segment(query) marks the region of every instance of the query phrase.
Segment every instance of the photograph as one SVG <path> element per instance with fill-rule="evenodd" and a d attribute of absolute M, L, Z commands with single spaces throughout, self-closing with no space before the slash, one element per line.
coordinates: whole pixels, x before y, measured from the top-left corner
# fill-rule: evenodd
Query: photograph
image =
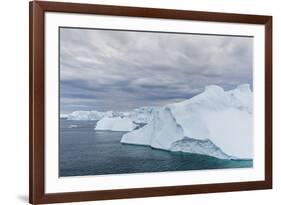
<path fill-rule="evenodd" d="M 178 7 L 180 9 L 140 6 L 128 6 L 70 2 L 30 1 L 29 7 L 29 202 L 33 204 L 60 203 L 152 197 L 272 189 L 273 156 L 272 125 L 272 96 L 273 16 L 249 12 L 240 13 L 209 9 L 195 10 Z"/>
<path fill-rule="evenodd" d="M 60 27 L 58 32 L 59 38 L 59 177 L 119 174 L 125 174 L 180 171 L 203 171 L 219 169 L 232 169 L 253 168 L 254 155 L 253 150 L 254 137 L 253 132 L 253 36 L 223 35 L 130 30 L 120 30 L 93 28 Z"/>

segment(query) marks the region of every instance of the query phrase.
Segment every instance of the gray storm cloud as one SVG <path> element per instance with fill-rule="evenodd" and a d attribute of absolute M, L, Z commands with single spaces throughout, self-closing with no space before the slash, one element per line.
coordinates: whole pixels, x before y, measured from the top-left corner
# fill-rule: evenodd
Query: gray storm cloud
<path fill-rule="evenodd" d="M 143 106 L 159 106 L 188 98 L 203 91 L 206 85 L 215 84 L 227 89 L 231 89 L 242 83 L 248 83 L 252 85 L 252 69 L 253 41 L 252 37 L 221 36 L 209 35 L 179 34 L 148 32 L 121 31 L 86 29 L 60 28 L 60 94 L 61 112 L 65 113 L 76 110 L 128 110 Z"/>

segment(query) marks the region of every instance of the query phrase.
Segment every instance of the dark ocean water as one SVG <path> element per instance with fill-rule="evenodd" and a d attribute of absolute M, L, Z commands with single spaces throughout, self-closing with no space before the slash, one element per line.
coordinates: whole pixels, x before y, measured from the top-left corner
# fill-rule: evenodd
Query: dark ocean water
<path fill-rule="evenodd" d="M 115 174 L 153 172 L 172 171 L 194 170 L 211 169 L 234 168 L 248 168 L 253 166 L 253 160 L 223 160 L 202 155 L 176 152 L 170 152 L 151 148 L 146 146 L 126 145 L 120 143 L 120 139 L 125 132 L 103 131 L 95 131 L 94 129 L 96 122 L 94 121 L 73 121 L 61 119 L 60 122 L 60 139 L 59 172 L 60 176 L 75 176 L 94 175 Z"/>

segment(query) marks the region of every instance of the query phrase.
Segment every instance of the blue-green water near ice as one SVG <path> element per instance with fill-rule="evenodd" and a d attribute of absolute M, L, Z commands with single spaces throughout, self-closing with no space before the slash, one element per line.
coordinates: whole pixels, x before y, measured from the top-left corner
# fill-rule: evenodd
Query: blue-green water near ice
<path fill-rule="evenodd" d="M 137 173 L 172 171 L 197 170 L 210 169 L 237 168 L 248 168 L 253 166 L 253 160 L 223 160 L 212 157 L 202 155 L 176 152 L 172 152 L 155 149 L 153 149 L 147 146 L 125 145 L 120 143 L 120 139 L 125 132 L 103 131 L 95 131 L 94 129 L 96 122 L 94 121 L 75 121 L 60 119 L 60 141 L 59 170 L 59 174 L 61 177 L 66 176 L 76 176 L 95 175 L 114 174 Z"/>

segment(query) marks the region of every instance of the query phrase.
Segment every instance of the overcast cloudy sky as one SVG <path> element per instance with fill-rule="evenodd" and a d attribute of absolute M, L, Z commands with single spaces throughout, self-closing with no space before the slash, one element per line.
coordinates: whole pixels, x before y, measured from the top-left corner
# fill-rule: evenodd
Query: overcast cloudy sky
<path fill-rule="evenodd" d="M 231 89 L 242 83 L 248 83 L 252 86 L 252 68 L 253 42 L 251 37 L 238 37 L 203 35 L 159 33 L 103 30 L 60 28 L 60 93 L 61 113 L 68 113 L 75 110 L 97 110 L 101 111 L 112 110 L 128 110 L 143 106 L 159 106 L 186 99 L 203 91 L 206 85 L 214 84 L 222 87 L 226 90 Z"/>

